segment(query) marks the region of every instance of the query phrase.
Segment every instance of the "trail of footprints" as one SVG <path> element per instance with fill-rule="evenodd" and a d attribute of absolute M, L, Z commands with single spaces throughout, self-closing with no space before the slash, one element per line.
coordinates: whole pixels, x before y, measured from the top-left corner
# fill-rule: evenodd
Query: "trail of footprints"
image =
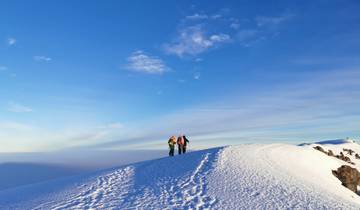
<path fill-rule="evenodd" d="M 203 157 L 196 169 L 187 177 L 181 180 L 169 180 L 160 186 L 161 190 L 159 197 L 153 196 L 154 189 L 148 189 L 148 186 L 142 189 L 132 189 L 133 183 L 134 167 L 129 167 L 123 168 L 100 175 L 95 180 L 93 179 L 80 186 L 80 193 L 68 196 L 60 202 L 44 204 L 33 209 L 52 209 L 56 210 L 73 209 L 142 209 L 153 205 L 158 206 L 159 199 L 163 200 L 160 205 L 164 209 L 210 209 L 216 203 L 216 199 L 210 197 L 206 195 L 207 191 L 207 186 L 206 177 L 210 172 L 212 168 L 212 164 L 216 159 L 218 154 L 212 153 L 206 153 Z"/>
<path fill-rule="evenodd" d="M 210 172 L 212 166 L 210 162 L 215 160 L 215 154 L 207 153 L 201 161 L 195 170 L 189 177 L 189 178 L 175 186 L 174 185 L 170 187 L 169 192 L 163 192 L 169 196 L 169 202 L 172 207 L 171 209 L 182 209 L 184 206 L 188 209 L 210 209 L 216 203 L 216 199 L 210 197 L 206 195 L 207 189 L 206 177 Z"/>
<path fill-rule="evenodd" d="M 131 185 L 131 178 L 130 178 L 133 173 L 133 170 L 130 166 L 125 168 L 110 172 L 106 174 L 99 176 L 95 182 L 93 183 L 84 184 L 81 188 L 83 188 L 80 194 L 74 195 L 67 199 L 55 205 L 51 206 L 51 209 L 57 210 L 70 209 L 116 209 L 117 205 L 123 202 L 126 196 L 128 189 Z"/>

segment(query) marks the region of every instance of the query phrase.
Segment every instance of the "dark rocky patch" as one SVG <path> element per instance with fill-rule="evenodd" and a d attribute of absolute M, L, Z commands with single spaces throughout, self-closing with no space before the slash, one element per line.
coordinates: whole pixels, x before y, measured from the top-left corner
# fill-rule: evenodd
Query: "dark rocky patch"
<path fill-rule="evenodd" d="M 341 151 L 339 155 L 334 155 L 333 151 L 329 149 L 327 153 L 321 146 L 316 146 L 312 148 L 314 148 L 314 149 L 324 153 L 325 154 L 329 155 L 327 156 L 332 156 L 344 161 L 353 165 L 355 165 L 355 163 L 351 161 L 351 159 L 347 156 L 345 156 L 343 152 L 342 153 Z M 343 151 L 347 151 L 349 153 L 347 154 L 351 154 L 355 152 L 354 151 L 350 149 L 345 149 L 344 147 Z M 360 159 L 360 155 L 358 155 L 358 159 Z M 356 158 L 356 155 L 355 156 Z"/>
<path fill-rule="evenodd" d="M 355 154 L 354 150 L 343 148 L 343 151 L 349 153 L 347 154 L 352 155 L 354 152 Z"/>
<path fill-rule="evenodd" d="M 358 170 L 347 165 L 342 165 L 342 166 L 337 169 L 338 170 L 333 170 L 332 172 L 342 183 L 342 185 L 346 187 L 352 191 L 356 193 L 357 191 L 357 187 L 360 183 L 360 174 Z"/>
<path fill-rule="evenodd" d="M 328 150 L 328 154 L 327 152 L 328 156 L 335 156 L 332 150 Z"/>
<path fill-rule="evenodd" d="M 326 153 L 324 149 L 320 146 L 316 146 L 312 148 L 314 148 L 314 149 L 324 153 Z"/>
<path fill-rule="evenodd" d="M 356 152 L 355 157 L 356 159 L 360 159 L 360 155 L 357 153 Z"/>

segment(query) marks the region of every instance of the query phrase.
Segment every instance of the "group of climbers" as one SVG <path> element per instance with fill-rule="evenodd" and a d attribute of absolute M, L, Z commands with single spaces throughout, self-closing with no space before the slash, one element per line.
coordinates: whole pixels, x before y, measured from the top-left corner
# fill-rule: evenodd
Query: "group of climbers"
<path fill-rule="evenodd" d="M 180 135 L 177 139 L 176 136 L 171 136 L 169 140 L 168 139 L 169 150 L 170 148 L 169 155 L 170 156 L 174 156 L 175 146 L 177 143 L 178 147 L 178 154 L 180 155 L 186 153 L 186 148 L 189 141 L 186 137 L 185 135 Z"/>

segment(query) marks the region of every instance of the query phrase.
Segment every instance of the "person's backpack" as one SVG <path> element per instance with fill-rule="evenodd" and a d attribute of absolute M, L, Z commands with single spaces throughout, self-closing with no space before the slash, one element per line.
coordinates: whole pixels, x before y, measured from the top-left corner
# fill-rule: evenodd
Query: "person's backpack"
<path fill-rule="evenodd" d="M 172 136 L 169 140 L 168 142 L 169 146 L 174 146 L 176 143 L 176 137 L 174 136 Z"/>
<path fill-rule="evenodd" d="M 184 145 L 184 138 L 183 137 L 179 137 L 178 140 L 178 144 L 180 145 Z"/>

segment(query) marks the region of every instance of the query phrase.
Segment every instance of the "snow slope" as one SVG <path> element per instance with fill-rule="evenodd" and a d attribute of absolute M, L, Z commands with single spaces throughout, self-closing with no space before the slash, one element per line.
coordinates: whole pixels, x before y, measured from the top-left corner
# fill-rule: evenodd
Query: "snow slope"
<path fill-rule="evenodd" d="M 185 155 L 142 162 L 121 167 L 105 170 L 90 174 L 62 179 L 6 190 L 0 192 L 0 209 L 280 209 L 360 209 L 360 197 L 341 185 L 340 181 L 331 174 L 331 170 L 339 168 L 345 162 L 326 155 L 313 149 L 313 145 L 298 146 L 283 144 L 249 144 L 204 150 L 190 153 Z M 338 144 L 321 144 L 325 148 L 330 147 L 339 152 L 343 148 L 350 148 L 360 153 L 360 145 L 349 142 Z M 356 167 L 360 166 L 356 159 Z"/>

